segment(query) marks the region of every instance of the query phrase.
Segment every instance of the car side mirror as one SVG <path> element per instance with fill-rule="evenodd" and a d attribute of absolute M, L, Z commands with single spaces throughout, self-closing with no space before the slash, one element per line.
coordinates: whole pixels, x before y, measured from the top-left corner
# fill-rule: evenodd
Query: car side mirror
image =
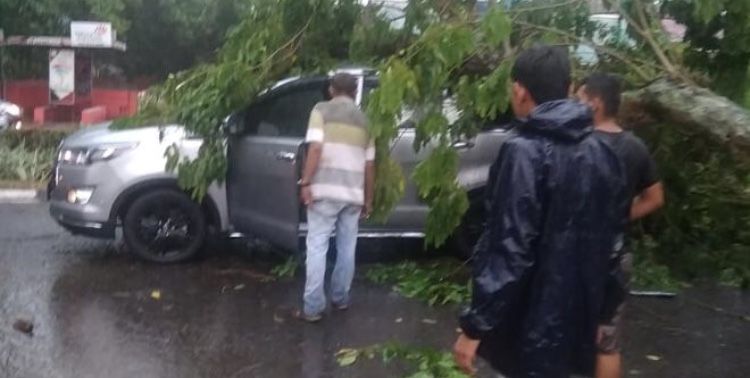
<path fill-rule="evenodd" d="M 233 113 L 225 117 L 220 126 L 223 134 L 227 136 L 232 135 L 237 135 L 241 133 L 241 121 L 240 123 L 241 118 L 238 113 Z"/>

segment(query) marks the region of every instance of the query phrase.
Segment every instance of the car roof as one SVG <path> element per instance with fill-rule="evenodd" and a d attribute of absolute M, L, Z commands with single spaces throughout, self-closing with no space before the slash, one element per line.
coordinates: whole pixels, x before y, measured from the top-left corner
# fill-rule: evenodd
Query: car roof
<path fill-rule="evenodd" d="M 308 75 L 304 76 L 300 75 L 291 76 L 278 81 L 271 86 L 261 92 L 259 95 L 263 96 L 282 87 L 292 84 L 302 84 L 321 80 L 322 79 L 327 79 L 338 73 L 348 73 L 357 76 L 365 76 L 366 80 L 377 77 L 377 71 L 371 67 L 361 66 L 343 66 L 330 71 L 325 75 L 318 74 L 316 75 Z"/>

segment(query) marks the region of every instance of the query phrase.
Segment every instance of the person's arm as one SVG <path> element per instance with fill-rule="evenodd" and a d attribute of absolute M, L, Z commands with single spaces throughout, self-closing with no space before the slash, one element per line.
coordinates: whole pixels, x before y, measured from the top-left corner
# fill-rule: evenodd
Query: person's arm
<path fill-rule="evenodd" d="M 517 302 L 521 287 L 529 277 L 529 272 L 536 262 L 536 257 L 531 248 L 539 233 L 542 212 L 537 184 L 539 163 L 533 161 L 534 155 L 529 146 L 517 142 L 507 141 L 503 146 L 498 157 L 497 170 L 489 194 L 488 221 L 484 232 L 478 243 L 474 258 L 472 302 L 470 306 L 460 317 L 461 332 L 454 346 L 454 357 L 459 367 L 469 375 L 475 371 L 473 364 L 480 341 L 489 332 L 513 314 L 508 313 L 509 307 Z"/>
<path fill-rule="evenodd" d="M 630 220 L 633 221 L 640 219 L 652 213 L 662 207 L 665 203 L 663 186 L 661 182 L 658 182 L 644 189 L 635 199 L 632 204 L 630 212 Z"/>
<path fill-rule="evenodd" d="M 496 176 L 492 195 L 487 227 L 475 255 L 472 302 L 470 308 L 462 315 L 460 323 L 464 334 L 473 339 L 481 339 L 484 334 L 490 331 L 506 317 L 509 305 L 515 302 L 523 283 L 528 277 L 528 273 L 535 263 L 535 255 L 530 247 L 538 236 L 542 212 L 537 185 L 539 163 L 534 161 L 534 152 L 530 150 L 530 146 L 509 141 L 505 143 L 498 158 L 500 162 Z"/>
<path fill-rule="evenodd" d="M 318 110 L 314 108 L 311 113 L 306 138 L 308 145 L 305 163 L 300 180 L 300 192 L 301 202 L 306 206 L 311 204 L 313 200 L 310 188 L 313 178 L 318 169 L 318 167 L 322 153 L 322 146 L 324 139 L 324 123 L 322 115 Z"/>

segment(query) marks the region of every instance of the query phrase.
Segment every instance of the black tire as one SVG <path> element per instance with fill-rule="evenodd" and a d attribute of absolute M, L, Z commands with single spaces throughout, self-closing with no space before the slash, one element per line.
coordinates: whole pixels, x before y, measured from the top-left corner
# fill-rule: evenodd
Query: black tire
<path fill-rule="evenodd" d="M 206 220 L 199 205 L 184 193 L 174 190 L 163 189 L 144 194 L 134 200 L 127 210 L 123 218 L 123 237 L 130 251 L 139 257 L 152 262 L 161 263 L 175 263 L 185 261 L 195 257 L 201 250 L 206 240 L 207 234 L 207 227 Z"/>
<path fill-rule="evenodd" d="M 484 213 L 483 206 L 481 201 L 472 201 L 471 205 L 464 217 L 461 224 L 452 236 L 449 244 L 453 255 L 464 260 L 469 260 L 473 255 L 475 246 L 484 229 Z"/>

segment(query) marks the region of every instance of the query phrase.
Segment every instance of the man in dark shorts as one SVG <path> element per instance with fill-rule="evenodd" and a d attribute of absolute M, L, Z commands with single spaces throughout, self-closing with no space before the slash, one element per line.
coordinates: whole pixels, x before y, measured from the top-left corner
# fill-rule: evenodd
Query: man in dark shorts
<path fill-rule="evenodd" d="M 595 73 L 585 79 L 577 93 L 579 99 L 591 107 L 594 117 L 595 135 L 611 145 L 621 159 L 625 169 L 627 194 L 633 201 L 630 212 L 630 221 L 635 221 L 659 209 L 664 203 L 663 187 L 657 175 L 656 166 L 645 144 L 631 132 L 623 130 L 617 123 L 616 119 L 619 109 L 621 94 L 620 82 L 615 76 L 603 73 Z M 599 330 L 597 340 L 599 352 L 597 358 L 596 378 L 612 378 L 621 376 L 620 334 L 620 324 L 624 301 L 617 308 L 614 314 L 605 314 Z M 632 255 L 624 249 L 621 253 L 621 276 L 611 283 L 608 290 L 611 296 L 610 300 L 621 301 L 627 296 L 632 266 Z"/>

